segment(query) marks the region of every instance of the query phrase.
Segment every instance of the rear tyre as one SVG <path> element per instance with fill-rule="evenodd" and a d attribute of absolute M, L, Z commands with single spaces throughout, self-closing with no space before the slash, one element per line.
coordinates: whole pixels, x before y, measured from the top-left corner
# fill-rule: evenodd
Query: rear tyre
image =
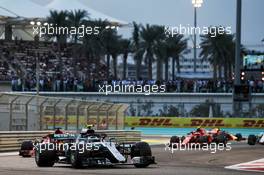
<path fill-rule="evenodd" d="M 184 136 L 181 137 L 181 142 L 183 142 L 184 141 L 186 137 Z"/>
<path fill-rule="evenodd" d="M 25 141 L 23 142 L 22 142 L 21 146 L 21 150 L 33 150 L 33 142 L 31 141 Z"/>
<path fill-rule="evenodd" d="M 248 138 L 248 144 L 251 145 L 255 145 L 257 140 L 257 137 L 254 135 L 249 135 Z"/>
<path fill-rule="evenodd" d="M 35 161 L 37 165 L 37 166 L 42 167 L 52 167 L 54 165 L 56 158 L 56 153 L 52 150 L 43 150 L 41 153 L 40 151 L 36 149 L 35 154 Z"/>
<path fill-rule="evenodd" d="M 20 151 L 21 150 L 22 151 L 27 150 L 25 151 L 29 151 L 33 150 L 34 146 L 33 147 L 33 142 L 31 141 L 25 141 L 23 142 L 22 142 Z M 31 157 L 31 155 L 25 154 L 23 153 L 19 154 L 23 157 Z"/>
<path fill-rule="evenodd" d="M 136 143 L 136 144 L 132 146 L 131 151 L 131 158 L 138 157 L 142 157 L 144 160 L 144 157 L 148 157 L 148 158 L 152 156 L 151 148 L 150 147 L 148 143 L 144 142 L 140 142 Z M 135 167 L 140 168 L 144 168 L 150 165 L 153 162 L 151 162 L 147 160 L 145 161 L 141 162 L 143 163 L 138 163 L 134 164 Z"/>
<path fill-rule="evenodd" d="M 221 134 L 217 136 L 216 137 L 216 143 L 218 144 L 222 143 L 220 144 L 224 144 L 225 147 L 226 145 L 228 140 L 226 136 L 226 134 Z"/>
<path fill-rule="evenodd" d="M 181 139 L 177 136 L 172 136 L 170 139 L 170 145 L 168 146 L 172 147 L 173 145 L 173 144 L 177 143 L 181 143 L 180 142 Z M 175 146 L 176 146 L 176 145 L 175 144 Z"/>
<path fill-rule="evenodd" d="M 209 136 L 200 136 L 198 141 L 199 141 L 200 144 L 208 143 L 209 142 L 208 137 Z"/>
<path fill-rule="evenodd" d="M 78 150 L 77 151 L 71 152 L 70 158 L 72 167 L 76 169 L 80 169 L 83 168 L 82 158 Z"/>

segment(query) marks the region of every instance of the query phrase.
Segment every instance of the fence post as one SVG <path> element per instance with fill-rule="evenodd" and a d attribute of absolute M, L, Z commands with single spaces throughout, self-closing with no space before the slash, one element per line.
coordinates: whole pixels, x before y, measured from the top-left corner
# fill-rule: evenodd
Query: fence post
<path fill-rule="evenodd" d="M 99 115 L 100 111 L 100 108 L 105 104 L 103 103 L 102 103 L 98 106 L 97 110 L 97 114 L 96 123 L 96 128 L 98 131 L 99 125 L 99 121 L 100 121 L 99 117 L 100 113 Z"/>
<path fill-rule="evenodd" d="M 116 110 L 116 124 L 115 129 L 118 130 L 118 113 L 119 109 L 124 105 L 120 105 Z"/>
<path fill-rule="evenodd" d="M 28 117 L 29 119 L 28 114 L 28 107 L 29 103 L 33 100 L 34 96 L 33 96 L 26 102 L 25 106 L 25 110 L 26 120 L 26 125 L 25 129 L 27 132 L 28 128 Z"/>
<path fill-rule="evenodd" d="M 10 106 L 10 110 L 9 111 L 10 117 L 9 130 L 12 131 L 12 127 L 13 115 L 13 104 L 19 97 L 20 96 L 16 96 L 12 101 L 11 99 Z"/>
<path fill-rule="evenodd" d="M 59 102 L 60 104 L 61 99 L 60 99 L 54 104 L 53 113 L 53 129 L 55 129 L 56 125 L 56 120 L 55 122 L 56 118 L 56 107 Z"/>
<path fill-rule="evenodd" d="M 115 104 L 111 104 L 108 108 L 106 114 L 106 128 L 108 131 L 109 127 L 109 111 L 114 105 Z"/>
<path fill-rule="evenodd" d="M 41 105 L 36 107 L 39 107 L 39 113 L 40 117 L 39 115 L 40 120 L 40 124 L 39 122 L 40 126 L 40 132 L 42 129 L 42 125 L 43 111 L 43 106 L 48 100 L 48 98 L 44 98 L 46 99 L 40 104 Z M 38 98 L 38 97 L 37 96 L 37 98 Z"/>
<path fill-rule="evenodd" d="M 79 129 L 79 119 L 80 107 L 85 103 L 83 102 L 79 102 L 81 103 L 77 105 L 77 121 L 76 125 L 77 123 L 76 128 L 77 133 Z"/>
<path fill-rule="evenodd" d="M 73 100 L 70 101 L 70 102 L 65 105 L 65 130 L 68 130 L 68 108 L 71 103 L 75 101 Z"/>

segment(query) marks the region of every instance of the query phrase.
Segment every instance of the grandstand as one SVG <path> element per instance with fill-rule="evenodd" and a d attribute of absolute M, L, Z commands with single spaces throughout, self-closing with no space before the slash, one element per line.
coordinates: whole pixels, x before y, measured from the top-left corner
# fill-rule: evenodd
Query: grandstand
<path fill-rule="evenodd" d="M 81 9 L 89 11 L 89 19 L 99 20 L 98 19 L 109 21 L 114 24 L 126 24 L 126 22 L 116 19 L 96 11 L 88 7 L 77 1 L 68 1 L 71 3 L 65 3 L 65 1 L 58 0 L 50 3 L 45 6 L 41 6 L 29 0 L 24 0 L 21 8 L 16 8 L 16 4 L 17 0 L 9 1 L 5 0 L 1 0 L 0 11 L 0 73 L 0 81 L 9 81 L 16 86 L 13 90 L 18 90 L 22 89 L 17 87 L 23 85 L 23 90 L 30 91 L 36 89 L 36 65 L 39 65 L 40 82 L 45 82 L 47 91 L 55 89 L 50 82 L 62 81 L 66 81 L 72 86 L 79 84 L 79 89 L 83 89 L 84 83 L 89 90 L 91 82 L 87 82 L 87 79 L 92 80 L 98 80 L 99 78 L 106 77 L 106 64 L 104 59 L 92 59 L 80 53 L 77 58 L 73 59 L 74 54 L 73 49 L 79 44 L 66 44 L 60 48 L 58 48 L 56 43 L 51 40 L 44 41 L 43 39 L 33 35 L 32 27 L 30 25 L 30 21 L 45 21 L 50 14 L 50 10 L 79 10 Z M 69 89 L 74 89 L 76 88 L 70 87 Z M 28 9 L 25 13 L 24 9 Z"/>
<path fill-rule="evenodd" d="M 73 67 L 73 60 L 72 55 L 71 46 L 63 48 L 61 52 L 57 51 L 54 43 L 48 42 L 40 42 L 37 44 L 33 41 L 20 41 L 20 40 L 12 42 L 2 40 L 0 48 L 1 52 L 0 54 L 2 62 L 1 71 L 5 73 L 1 80 L 12 80 L 12 78 L 16 79 L 20 78 L 29 81 L 34 80 L 36 71 L 36 57 L 38 57 L 40 68 L 40 74 L 41 78 L 45 78 L 45 81 L 53 81 L 57 79 L 61 79 L 65 78 L 70 79 L 78 77 L 84 80 L 87 78 L 84 73 L 87 69 L 88 65 L 84 58 L 81 57 L 77 60 L 75 60 L 75 64 Z M 101 61 L 98 71 L 97 69 L 97 73 L 92 66 L 90 72 L 96 72 L 91 79 L 94 79 L 98 77 L 104 77 L 105 71 L 105 64 Z M 58 71 L 61 64 L 62 66 L 62 74 Z M 24 88 L 27 90 L 31 90 L 34 86 Z M 77 75 L 74 75 L 74 69 L 76 69 Z M 62 62 L 58 59 L 60 54 Z M 92 65 L 96 63 L 88 62 Z M 23 83 L 27 84 L 26 82 Z"/>

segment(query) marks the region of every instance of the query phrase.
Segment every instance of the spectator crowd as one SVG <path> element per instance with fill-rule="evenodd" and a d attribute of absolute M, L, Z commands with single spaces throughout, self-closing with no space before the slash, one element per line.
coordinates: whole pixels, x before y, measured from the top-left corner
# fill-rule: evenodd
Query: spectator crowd
<path fill-rule="evenodd" d="M 16 40 L 13 42 L 7 42 L 0 39 L 0 80 L 4 80 L 11 81 L 12 91 L 36 91 L 37 80 L 36 79 L 36 58 L 38 58 L 39 68 L 39 90 L 42 91 L 67 92 L 98 92 L 100 86 L 108 84 L 109 85 L 119 84 L 120 85 L 166 85 L 166 92 L 196 92 L 200 93 L 221 92 L 232 92 L 233 88 L 233 81 L 228 81 L 223 79 L 214 81 L 206 79 L 179 79 L 168 81 L 142 80 L 114 80 L 106 81 L 101 77 L 106 77 L 106 66 L 105 62 L 96 60 L 86 60 L 89 58 L 79 55 L 78 59 L 74 59 L 73 51 L 73 47 L 69 44 L 58 51 L 56 44 L 50 42 L 20 41 Z M 252 92 L 264 92 L 264 82 L 261 80 L 256 80 L 252 79 L 243 83 L 250 85 Z"/>
<path fill-rule="evenodd" d="M 40 77 L 39 82 L 39 90 L 42 91 L 67 92 L 99 92 L 99 86 L 106 85 L 143 85 L 141 86 L 148 85 L 166 85 L 166 92 L 186 92 L 209 93 L 228 93 L 232 92 L 233 88 L 233 82 L 231 81 L 220 80 L 216 81 L 208 80 L 196 80 L 182 79 L 178 79 L 174 81 L 168 81 L 142 80 L 137 81 L 135 80 L 112 80 L 108 81 L 104 80 L 100 81 L 96 81 L 84 80 L 72 77 L 58 77 L 54 78 L 48 77 Z M 22 80 L 18 77 L 14 77 L 11 82 L 13 91 L 36 91 L 36 79 L 30 79 Z M 259 93 L 264 92 L 264 82 L 260 80 L 250 80 L 245 82 L 245 83 L 249 85 L 253 93 Z"/>

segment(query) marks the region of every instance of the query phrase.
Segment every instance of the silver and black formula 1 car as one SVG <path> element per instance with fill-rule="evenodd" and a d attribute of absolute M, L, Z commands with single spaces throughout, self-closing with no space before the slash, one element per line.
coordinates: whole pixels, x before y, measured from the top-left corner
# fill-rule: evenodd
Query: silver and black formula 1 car
<path fill-rule="evenodd" d="M 255 145 L 256 143 L 263 144 L 264 146 L 264 133 L 260 133 L 259 135 L 249 135 L 248 138 L 248 144 L 251 145 Z"/>
<path fill-rule="evenodd" d="M 98 135 L 94 133 L 89 133 L 85 132 L 77 135 L 71 134 L 52 134 L 45 140 L 35 145 L 35 160 L 36 164 L 40 167 L 51 167 L 56 163 L 60 163 L 71 164 L 73 168 L 82 168 L 86 166 L 103 165 L 133 165 L 138 168 L 143 168 L 155 163 L 154 157 L 152 155 L 151 149 L 148 143 L 144 142 L 130 143 L 117 143 L 115 139 L 106 139 L 105 134 L 104 136 Z"/>

